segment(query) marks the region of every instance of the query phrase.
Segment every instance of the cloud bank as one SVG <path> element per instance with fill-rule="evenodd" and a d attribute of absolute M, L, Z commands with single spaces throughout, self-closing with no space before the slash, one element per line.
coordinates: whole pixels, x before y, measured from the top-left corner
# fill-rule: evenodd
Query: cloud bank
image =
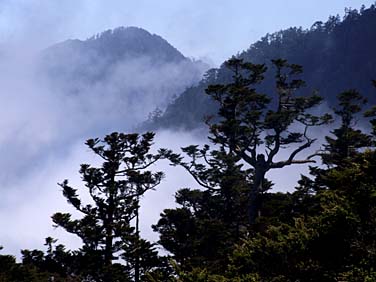
<path fill-rule="evenodd" d="M 114 130 L 122 131 L 129 129 L 157 105 L 163 106 L 173 94 L 186 86 L 190 77 L 181 76 L 185 65 L 167 64 L 159 68 L 153 68 L 147 57 L 114 65 L 108 78 L 85 87 L 73 81 L 65 81 L 80 90 L 78 95 L 67 95 L 65 85 L 58 86 L 47 78 L 41 78 L 37 65 L 37 53 L 54 43 L 71 38 L 85 39 L 98 32 L 119 26 L 140 26 L 167 39 L 187 56 L 202 57 L 219 64 L 226 58 L 247 47 L 266 33 L 271 32 L 294 25 L 308 27 L 316 20 L 325 20 L 329 14 L 341 14 L 345 6 L 358 7 L 361 3 L 355 0 L 337 1 L 300 1 L 296 0 L 282 1 L 201 1 L 177 1 L 169 0 L 156 2 L 151 0 L 131 1 L 68 0 L 64 1 L 48 0 L 0 0 L 0 124 L 0 189 L 2 197 L 0 204 L 0 244 L 5 246 L 5 253 L 19 254 L 20 248 L 42 248 L 43 238 L 49 236 L 57 237 L 74 247 L 80 245 L 77 240 L 51 227 L 50 215 L 57 211 L 70 211 L 56 183 L 68 178 L 75 184 L 80 185 L 78 170 L 80 162 L 95 162 L 83 144 L 86 138 L 101 136 Z M 162 164 L 160 169 L 168 171 L 166 180 L 157 191 L 151 192 L 144 199 L 142 224 L 145 235 L 155 239 L 156 234 L 150 235 L 150 224 L 155 223 L 161 210 L 172 205 L 174 192 L 180 187 L 198 187 L 186 174 Z M 163 132 L 155 145 L 163 147 L 176 147 L 204 142 L 206 137 L 176 132 Z M 292 177 L 300 173 L 293 166 L 276 177 L 288 186 Z M 143 100 L 138 96 L 123 100 L 119 99 L 124 93 L 120 89 L 129 93 L 137 91 L 144 93 Z M 363 1 L 367 6 L 375 1 Z"/>
<path fill-rule="evenodd" d="M 65 179 L 72 179 L 79 187 L 80 183 L 78 172 L 80 162 L 93 163 L 89 151 L 83 144 L 86 139 L 94 137 L 101 137 L 113 131 L 128 131 L 147 117 L 148 113 L 158 106 L 163 108 L 170 100 L 172 96 L 198 80 L 200 71 L 187 60 L 154 64 L 149 57 L 138 56 L 131 59 L 116 61 L 100 78 L 87 82 L 80 77 L 72 76 L 56 79 L 41 70 L 40 53 L 33 50 L 26 50 L 20 45 L 7 45 L 0 48 L 0 70 L 3 74 L 0 78 L 1 91 L 0 96 L 0 129 L 2 133 L 0 137 L 0 189 L 2 197 L 0 205 L 0 244 L 5 246 L 4 252 L 18 255 L 21 248 L 41 248 L 45 237 L 50 236 L 62 238 L 62 243 L 67 242 L 69 247 L 79 246 L 79 241 L 61 231 L 53 229 L 50 217 L 54 212 L 71 210 L 62 195 L 57 183 Z M 84 54 L 67 53 L 68 56 L 77 56 L 72 60 L 83 58 Z M 151 206 L 145 213 L 159 214 L 160 210 L 156 211 Z M 98 69 L 92 71 L 102 73 L 101 65 L 89 65 Z M 175 193 L 168 189 L 170 197 Z M 166 200 L 167 205 L 172 201 Z M 170 141 L 175 142 L 174 137 Z"/>

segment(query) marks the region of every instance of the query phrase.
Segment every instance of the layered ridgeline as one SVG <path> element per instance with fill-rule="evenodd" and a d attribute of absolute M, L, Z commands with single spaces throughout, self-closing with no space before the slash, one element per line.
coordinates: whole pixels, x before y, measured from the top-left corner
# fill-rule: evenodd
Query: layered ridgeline
<path fill-rule="evenodd" d="M 338 16 L 330 16 L 327 22 L 315 22 L 308 31 L 301 28 L 291 28 L 267 35 L 236 56 L 254 63 L 267 63 L 269 70 L 267 76 L 260 88 L 261 93 L 275 93 L 275 86 L 273 82 L 274 70 L 270 64 L 271 59 L 281 58 L 286 59 L 291 63 L 302 65 L 304 69 L 303 79 L 307 82 L 306 93 L 317 89 L 331 107 L 335 104 L 337 94 L 347 89 L 358 89 L 372 104 L 376 103 L 376 97 L 370 81 L 376 78 L 376 57 L 373 53 L 376 49 L 376 8 L 373 4 L 370 8 L 357 10 L 347 9 L 345 15 L 342 19 Z M 217 112 L 216 106 L 208 96 L 204 94 L 208 84 L 225 83 L 230 80 L 231 75 L 222 64 L 221 68 L 209 70 L 199 84 L 186 90 L 168 106 L 163 114 L 155 113 L 143 126 L 149 129 L 162 128 L 177 128 L 192 129 L 202 125 L 205 116 L 212 115 Z"/>
<path fill-rule="evenodd" d="M 195 84 L 200 80 L 204 71 L 208 68 L 204 63 L 187 58 L 160 36 L 156 35 L 137 27 L 121 27 L 113 30 L 109 30 L 83 41 L 79 40 L 69 40 L 52 46 L 43 52 L 40 61 L 40 71 L 54 92 L 70 94 L 78 103 L 81 99 L 81 111 L 103 111 L 108 116 L 114 115 L 112 122 L 121 121 L 127 121 L 127 125 L 136 123 L 147 118 L 147 114 L 157 107 L 164 109 L 174 95 L 181 93 L 187 87 Z"/>

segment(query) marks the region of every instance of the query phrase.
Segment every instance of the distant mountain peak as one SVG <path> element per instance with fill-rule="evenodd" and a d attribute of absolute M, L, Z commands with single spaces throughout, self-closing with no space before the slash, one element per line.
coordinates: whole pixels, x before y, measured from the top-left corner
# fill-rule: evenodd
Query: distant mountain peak
<path fill-rule="evenodd" d="M 155 35 L 142 28 L 134 26 L 124 27 L 125 26 L 121 26 L 116 28 L 107 30 L 97 34 L 89 38 L 88 40 L 96 40 L 107 37 L 108 36 L 110 37 L 115 36 L 134 37 L 134 38 L 139 37 L 151 37 L 155 36 Z"/>
<path fill-rule="evenodd" d="M 110 29 L 95 35 L 83 42 L 88 48 L 97 50 L 101 55 L 105 55 L 109 53 L 114 54 L 121 57 L 125 55 L 132 56 L 138 56 L 140 55 L 153 57 L 155 59 L 161 60 L 165 62 L 170 61 L 176 62 L 186 60 L 188 59 L 174 47 L 159 35 L 153 34 L 142 28 L 133 26 L 128 27 L 119 27 L 114 29 Z"/>
<path fill-rule="evenodd" d="M 147 57 L 158 64 L 159 62 L 166 63 L 170 62 L 175 63 L 190 60 L 180 52 L 166 40 L 159 35 L 153 34 L 140 27 L 131 26 L 129 27 L 118 27 L 114 29 L 110 29 L 92 36 L 86 40 L 74 39 L 70 39 L 56 44 L 46 49 L 45 55 L 56 57 L 66 57 L 67 53 L 84 52 L 94 57 L 106 58 L 113 62 L 131 59 L 137 57 Z"/>
<path fill-rule="evenodd" d="M 169 103 L 174 95 L 182 92 L 185 88 L 197 84 L 207 66 L 200 61 L 191 60 L 186 57 L 164 39 L 139 27 L 120 27 L 99 33 L 85 40 L 71 39 L 55 45 L 42 52 L 39 62 L 40 76 L 44 83 L 48 83 L 52 91 L 68 94 L 72 96 L 88 97 L 101 100 L 101 103 L 107 103 L 108 107 L 115 111 L 122 112 L 123 116 L 138 122 L 146 119 L 148 113 L 153 111 L 157 107 L 164 109 Z M 91 105 L 97 105 L 92 102 L 87 105 L 83 105 L 89 112 Z"/>

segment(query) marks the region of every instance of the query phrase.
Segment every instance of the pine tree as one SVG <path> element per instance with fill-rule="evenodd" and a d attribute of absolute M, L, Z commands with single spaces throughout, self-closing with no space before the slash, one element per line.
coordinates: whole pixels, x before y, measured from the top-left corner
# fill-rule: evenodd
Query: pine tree
<path fill-rule="evenodd" d="M 372 126 L 372 132 L 373 136 L 376 136 L 376 106 L 374 105 L 373 107 L 364 113 L 365 117 L 369 118 L 373 118 L 370 121 L 370 122 Z M 376 80 L 372 80 L 372 83 L 375 88 L 376 88 Z"/>
<path fill-rule="evenodd" d="M 302 159 L 297 159 L 298 154 L 311 146 L 317 140 L 308 135 L 308 128 L 321 125 L 330 122 L 331 116 L 327 114 L 319 116 L 308 113 L 310 109 L 320 103 L 322 99 L 318 95 L 304 96 L 297 96 L 296 92 L 304 85 L 304 81 L 294 77 L 302 73 L 302 69 L 299 65 L 289 64 L 284 60 L 273 60 L 272 62 L 276 69 L 276 99 L 272 100 L 271 96 L 259 93 L 256 89 L 257 85 L 263 80 L 266 69 L 265 65 L 254 64 L 245 62 L 241 59 L 233 58 L 224 63 L 233 74 L 233 82 L 225 84 L 210 85 L 205 92 L 219 103 L 219 118 L 213 122 L 208 121 L 211 135 L 210 139 L 214 144 L 224 146 L 231 153 L 235 154 L 253 168 L 253 182 L 250 188 L 250 201 L 249 210 L 250 222 L 254 223 L 260 209 L 259 202 L 259 196 L 263 188 L 266 173 L 272 169 L 278 169 L 295 164 L 304 164 L 313 162 L 312 156 Z M 292 147 L 296 145 L 286 160 L 276 160 L 283 149 Z M 266 154 L 260 152 L 265 150 Z"/>
<path fill-rule="evenodd" d="M 128 281 L 126 273 L 138 282 L 140 278 L 140 268 L 138 262 L 143 254 L 139 250 L 140 242 L 144 246 L 143 251 L 150 252 L 151 245 L 146 245 L 139 237 L 138 226 L 132 226 L 132 220 L 138 221 L 139 200 L 147 191 L 155 188 L 160 182 L 164 176 L 162 172 L 152 172 L 147 169 L 165 155 L 167 151 L 162 149 L 156 154 L 150 154 L 150 150 L 154 136 L 154 133 L 146 133 L 142 135 L 132 134 L 113 133 L 102 139 L 90 139 L 85 143 L 93 152 L 101 158 L 103 162 L 101 167 L 96 167 L 86 164 L 81 165 L 80 174 L 92 201 L 84 205 L 79 197 L 76 189 L 70 186 L 67 179 L 60 184 L 63 190 L 63 195 L 74 208 L 84 215 L 81 219 L 73 219 L 70 213 L 55 213 L 52 217 L 54 223 L 68 232 L 79 236 L 84 244 L 78 255 L 81 259 L 82 266 L 95 281 L 115 281 L 114 274 L 120 271 L 123 281 Z M 129 250 L 129 244 L 138 250 L 134 255 L 130 264 L 133 268 L 127 270 L 126 266 L 113 263 L 125 250 Z M 128 259 L 126 255 L 122 256 Z"/>
<path fill-rule="evenodd" d="M 326 138 L 325 152 L 322 156 L 323 163 L 329 166 L 334 166 L 332 165 L 343 167 L 348 165 L 357 154 L 361 148 L 368 147 L 372 145 L 371 137 L 360 130 L 355 128 L 356 124 L 356 115 L 361 111 L 363 106 L 366 104 L 367 100 L 360 95 L 361 94 L 354 90 L 349 90 L 338 95 L 339 107 L 334 109 L 335 114 L 341 118 L 341 124 L 339 128 L 335 129 L 331 132 L 335 138 L 328 136 Z"/>
<path fill-rule="evenodd" d="M 169 158 L 173 164 L 184 167 L 193 177 L 202 189 L 191 189 L 185 188 L 178 191 L 175 196 L 178 208 L 164 210 L 158 223 L 154 226 L 154 230 L 160 233 L 160 244 L 167 250 L 173 254 L 173 258 L 185 269 L 204 265 L 212 271 L 218 271 L 226 265 L 227 257 L 234 245 L 240 241 L 242 236 L 247 229 L 248 220 L 245 212 L 248 202 L 249 170 L 243 171 L 239 159 L 236 155 L 229 153 L 222 147 L 212 151 L 208 145 L 201 147 L 194 145 L 182 148 L 184 155 L 170 154 Z"/>

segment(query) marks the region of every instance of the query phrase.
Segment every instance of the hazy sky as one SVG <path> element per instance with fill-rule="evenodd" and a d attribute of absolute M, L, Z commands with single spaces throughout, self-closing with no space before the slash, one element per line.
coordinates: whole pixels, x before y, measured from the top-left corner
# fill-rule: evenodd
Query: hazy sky
<path fill-rule="evenodd" d="M 362 4 L 368 6 L 375 2 L 374 0 L 270 0 L 206 0 L 202 1 L 196 0 L 105 0 L 0 0 L 0 42 L 27 40 L 30 46 L 41 47 L 70 38 L 77 38 L 84 39 L 104 30 L 121 26 L 138 26 L 160 35 L 166 39 L 187 56 L 198 58 L 205 58 L 218 64 L 233 54 L 245 49 L 252 43 L 267 33 L 293 26 L 309 27 L 317 20 L 325 21 L 329 15 L 344 14 L 344 7 L 360 8 Z"/>

